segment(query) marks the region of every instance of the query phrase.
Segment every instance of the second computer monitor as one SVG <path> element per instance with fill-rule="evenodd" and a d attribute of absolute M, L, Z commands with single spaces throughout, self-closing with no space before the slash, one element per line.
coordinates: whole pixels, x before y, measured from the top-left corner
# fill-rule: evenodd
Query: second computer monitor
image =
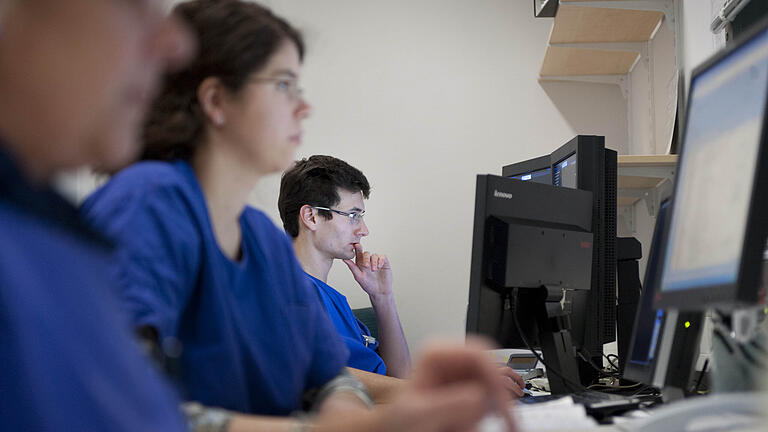
<path fill-rule="evenodd" d="M 679 163 L 664 268 L 657 305 L 670 308 L 700 310 L 715 307 L 721 310 L 753 305 L 763 300 L 764 291 L 760 289 L 763 254 L 768 226 L 768 132 L 766 125 L 768 98 L 768 26 L 764 26 L 755 33 L 733 47 L 717 55 L 695 71 L 692 76 L 686 123 Z"/>
<path fill-rule="evenodd" d="M 578 189 L 592 192 L 593 197 L 591 230 L 594 236 L 591 291 L 575 295 L 573 300 L 574 320 L 574 337 L 595 362 L 602 362 L 602 345 L 616 339 L 616 194 L 617 152 L 605 148 L 604 136 L 579 135 L 563 145 L 548 155 L 504 166 L 502 170 L 502 176 L 527 181 L 546 183 L 567 188 Z"/>
<path fill-rule="evenodd" d="M 658 291 L 664 261 L 665 245 L 670 216 L 670 201 L 664 201 L 659 207 L 639 303 L 627 360 L 623 372 L 624 378 L 656 387 L 664 390 L 664 397 L 672 399 L 693 393 L 695 388 L 694 381 L 704 318 L 701 312 L 666 311 L 654 307 L 654 295 Z"/>
<path fill-rule="evenodd" d="M 624 367 L 623 376 L 628 379 L 652 385 L 654 384 L 654 373 L 659 352 L 659 344 L 664 327 L 664 311 L 654 307 L 653 297 L 657 289 L 660 278 L 660 269 L 663 262 L 662 256 L 664 251 L 663 240 L 666 236 L 666 228 L 668 224 L 669 208 L 669 201 L 665 201 L 659 208 L 646 268 L 643 284 L 627 360 Z"/>

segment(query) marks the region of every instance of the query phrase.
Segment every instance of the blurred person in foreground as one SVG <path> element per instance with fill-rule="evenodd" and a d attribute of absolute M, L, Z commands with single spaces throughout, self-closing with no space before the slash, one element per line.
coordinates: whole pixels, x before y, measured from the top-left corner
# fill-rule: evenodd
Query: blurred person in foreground
<path fill-rule="evenodd" d="M 0 0 L 0 207 L 0 431 L 181 431 L 187 429 L 173 392 L 140 353 L 129 326 L 113 296 L 111 279 L 106 271 L 111 244 L 81 220 L 76 209 L 51 188 L 54 175 L 87 164 L 109 167 L 125 163 L 138 153 L 137 132 L 160 75 L 167 67 L 179 64 L 190 56 L 193 46 L 191 34 L 153 2 L 110 0 Z"/>

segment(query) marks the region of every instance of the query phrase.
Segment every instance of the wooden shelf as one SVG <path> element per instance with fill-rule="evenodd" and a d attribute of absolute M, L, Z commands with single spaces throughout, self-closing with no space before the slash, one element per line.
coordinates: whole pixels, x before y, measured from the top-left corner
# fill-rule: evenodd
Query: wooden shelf
<path fill-rule="evenodd" d="M 562 77 L 596 75 L 628 75 L 639 59 L 643 48 L 641 44 L 652 38 L 664 18 L 664 12 L 656 11 L 578 6 L 579 1 L 562 1 L 556 15 L 550 35 L 549 44 L 540 72 L 540 77 Z"/>
<path fill-rule="evenodd" d="M 628 42 L 643 42 L 649 40 L 665 15 L 661 12 L 601 8 L 595 8 L 579 6 L 561 5 L 558 10 L 550 37 L 549 44 L 573 43 Z"/>
<path fill-rule="evenodd" d="M 618 167 L 636 167 L 659 166 L 676 166 L 678 155 L 619 155 L 617 163 Z"/>
<path fill-rule="evenodd" d="M 540 73 L 541 77 L 552 76 L 604 75 L 623 75 L 628 73 L 639 57 L 639 52 L 623 51 L 608 51 L 577 48 L 556 47 L 550 46 L 547 50 Z"/>
<path fill-rule="evenodd" d="M 666 179 L 673 178 L 677 162 L 677 155 L 619 155 L 617 163 L 618 170 L 617 181 L 617 186 L 619 190 L 646 190 L 655 188 Z"/>

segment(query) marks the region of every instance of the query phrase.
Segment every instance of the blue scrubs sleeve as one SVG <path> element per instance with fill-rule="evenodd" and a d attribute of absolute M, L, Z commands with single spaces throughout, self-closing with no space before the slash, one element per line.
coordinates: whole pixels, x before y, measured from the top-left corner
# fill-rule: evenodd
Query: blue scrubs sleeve
<path fill-rule="evenodd" d="M 349 351 L 341 339 L 324 309 L 320 298 L 314 286 L 306 275 L 295 257 L 292 246 L 289 246 L 291 256 L 293 279 L 296 286 L 305 300 L 309 312 L 306 325 L 312 332 L 312 339 L 306 342 L 312 345 L 312 358 L 305 388 L 320 388 L 343 371 L 349 357 Z"/>
<path fill-rule="evenodd" d="M 160 184 L 151 189 L 126 187 L 118 181 L 94 193 L 83 205 L 82 210 L 84 217 L 118 243 L 112 271 L 119 285 L 118 292 L 135 325 L 140 326 L 148 325 L 157 328 L 162 338 L 177 334 L 181 312 L 195 287 L 201 252 L 199 229 L 189 215 L 192 211 L 192 203 L 188 202 L 178 185 Z"/>

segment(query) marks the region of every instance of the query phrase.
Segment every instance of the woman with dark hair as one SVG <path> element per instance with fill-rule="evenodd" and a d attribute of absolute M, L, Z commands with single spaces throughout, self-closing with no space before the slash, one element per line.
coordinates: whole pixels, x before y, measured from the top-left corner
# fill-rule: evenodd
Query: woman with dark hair
<path fill-rule="evenodd" d="M 223 430 L 285 430 L 305 423 L 265 416 L 284 416 L 301 409 L 304 399 L 337 431 L 344 423 L 349 430 L 374 430 L 385 426 L 431 424 L 412 403 L 395 404 L 404 416 L 369 413 L 370 399 L 360 382 L 343 372 L 348 354 L 296 260 L 290 241 L 262 212 L 247 206 L 248 195 L 262 176 L 287 169 L 302 138 L 301 123 L 311 112 L 298 87 L 304 45 L 300 34 L 285 21 L 255 3 L 241 0 L 195 0 L 179 4 L 172 13 L 190 26 L 199 39 L 198 55 L 187 68 L 169 76 L 151 109 L 143 133 L 145 145 L 143 161 L 124 169 L 87 199 L 82 208 L 86 217 L 119 244 L 114 272 L 120 282 L 119 294 L 134 324 L 145 335 L 157 335 L 157 344 L 173 361 L 173 377 L 184 399 L 224 410 L 190 409 L 194 422 Z M 472 423 L 487 409 L 488 401 L 501 399 L 500 387 L 486 379 L 485 392 L 461 396 L 434 400 L 444 408 L 458 404 L 475 410 L 458 420 Z M 459 373 L 442 376 L 431 371 L 432 377 L 414 385 L 411 398 L 443 383 L 467 378 Z M 484 374 L 483 367 L 469 375 Z M 428 402 L 423 408 L 436 408 Z"/>
<path fill-rule="evenodd" d="M 287 239 L 262 212 L 246 207 L 247 197 L 261 176 L 282 170 L 290 164 L 301 139 L 301 122 L 311 110 L 297 88 L 304 43 L 296 30 L 258 4 L 237 0 L 196 0 L 177 5 L 173 14 L 188 23 L 199 39 L 199 54 L 188 67 L 168 77 L 149 113 L 143 135 L 145 161 L 123 169 L 83 204 L 84 215 L 119 244 L 116 274 L 121 283 L 120 294 L 135 326 L 159 335 L 159 346 L 180 345 L 181 353 L 177 361 L 175 379 L 185 399 L 244 413 L 286 415 L 300 408 L 304 391 L 321 388 L 341 373 L 348 354 L 306 286 Z"/>

